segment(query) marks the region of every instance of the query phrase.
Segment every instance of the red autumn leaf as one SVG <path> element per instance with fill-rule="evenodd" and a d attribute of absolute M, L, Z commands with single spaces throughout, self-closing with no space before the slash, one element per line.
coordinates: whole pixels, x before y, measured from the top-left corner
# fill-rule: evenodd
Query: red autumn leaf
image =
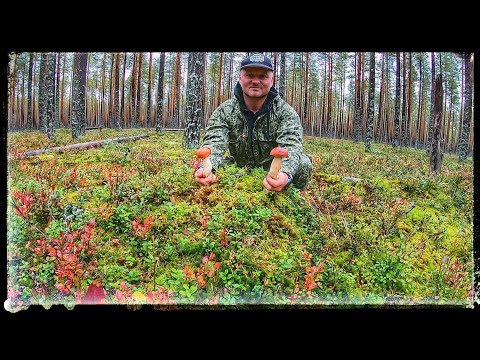
<path fill-rule="evenodd" d="M 206 281 L 204 279 L 203 275 L 198 275 L 197 278 L 197 282 L 199 283 L 200 287 L 204 287 L 206 285 Z"/>
<path fill-rule="evenodd" d="M 48 255 L 52 257 L 55 257 L 56 253 L 56 251 L 54 247 L 50 246 L 48 249 L 49 254 Z"/>
<path fill-rule="evenodd" d="M 218 270 L 219 266 L 220 268 L 220 263 L 218 260 L 214 265 L 214 269 L 217 270 Z"/>
<path fill-rule="evenodd" d="M 153 291 L 148 291 L 147 294 L 146 298 L 148 303 L 154 303 L 155 299 L 155 297 L 153 293 L 151 292 Z"/>
<path fill-rule="evenodd" d="M 128 289 L 128 287 L 123 280 L 121 281 L 119 286 L 122 291 L 124 291 Z"/>
<path fill-rule="evenodd" d="M 193 269 L 187 264 L 184 268 L 183 271 L 184 274 L 184 278 L 188 280 L 189 279 L 194 279 L 195 277 Z"/>
<path fill-rule="evenodd" d="M 92 283 L 89 287 L 86 293 L 82 298 L 81 300 L 82 304 L 105 304 L 106 302 L 106 296 L 105 291 L 102 285 L 101 284 L 99 285 Z"/>
<path fill-rule="evenodd" d="M 144 226 L 147 228 L 149 228 L 151 225 L 153 221 L 153 216 L 151 215 L 147 217 L 144 221 Z"/>

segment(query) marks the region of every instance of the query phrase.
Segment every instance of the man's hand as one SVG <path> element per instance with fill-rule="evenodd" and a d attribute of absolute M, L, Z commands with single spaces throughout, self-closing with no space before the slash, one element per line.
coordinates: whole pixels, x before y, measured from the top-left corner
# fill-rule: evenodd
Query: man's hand
<path fill-rule="evenodd" d="M 216 176 L 212 171 L 207 177 L 203 177 L 203 168 L 200 168 L 196 170 L 194 174 L 195 180 L 196 181 L 202 185 L 210 185 L 216 182 Z"/>
<path fill-rule="evenodd" d="M 288 182 L 288 176 L 285 172 L 280 172 L 278 176 L 278 179 L 274 179 L 271 177 L 267 175 L 264 179 L 263 181 L 263 185 L 267 190 L 280 192 L 284 189 Z"/>

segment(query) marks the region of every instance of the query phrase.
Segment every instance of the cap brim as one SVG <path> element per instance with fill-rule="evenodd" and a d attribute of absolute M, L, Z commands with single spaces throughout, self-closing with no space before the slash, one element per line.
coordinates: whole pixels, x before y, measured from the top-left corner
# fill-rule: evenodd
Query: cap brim
<path fill-rule="evenodd" d="M 266 65 L 260 64 L 247 64 L 249 65 L 245 65 L 240 68 L 240 70 L 247 67 L 254 67 L 265 68 L 270 70 L 273 71 L 273 68 L 270 67 Z"/>

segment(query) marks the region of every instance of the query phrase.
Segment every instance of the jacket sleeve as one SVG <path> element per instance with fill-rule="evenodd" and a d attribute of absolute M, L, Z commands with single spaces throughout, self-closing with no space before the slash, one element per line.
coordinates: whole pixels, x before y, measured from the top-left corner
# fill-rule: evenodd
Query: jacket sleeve
<path fill-rule="evenodd" d="M 278 115 L 278 120 L 279 122 L 276 141 L 278 145 L 284 148 L 288 151 L 288 157 L 283 159 L 280 171 L 285 172 L 293 178 L 297 172 L 299 165 L 300 157 L 303 152 L 303 128 L 301 124 L 300 119 L 296 111 L 287 104 L 285 105 Z"/>
<path fill-rule="evenodd" d="M 228 147 L 228 132 L 229 134 L 227 120 L 223 106 L 221 105 L 213 112 L 207 123 L 207 127 L 206 128 L 202 146 L 209 147 L 211 151 L 210 159 L 214 170 L 217 170 L 223 161 L 223 157 Z"/>

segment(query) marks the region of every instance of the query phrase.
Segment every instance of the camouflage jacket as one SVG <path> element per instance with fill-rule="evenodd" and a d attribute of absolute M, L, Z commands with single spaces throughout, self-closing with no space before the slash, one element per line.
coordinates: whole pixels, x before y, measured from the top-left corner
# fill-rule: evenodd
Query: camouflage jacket
<path fill-rule="evenodd" d="M 297 112 L 284 100 L 279 96 L 277 91 L 272 87 L 261 110 L 255 114 L 246 109 L 240 84 L 237 83 L 234 97 L 222 103 L 212 114 L 208 121 L 202 146 L 210 147 L 211 151 L 210 157 L 213 169 L 217 169 L 224 161 L 224 155 L 228 149 L 238 166 L 257 167 L 262 167 L 267 171 L 273 158 L 270 154 L 271 149 L 279 145 L 288 150 L 288 157 L 283 159 L 281 170 L 293 178 L 297 171 L 300 156 L 303 151 L 303 129 Z M 253 124 L 249 132 L 248 117 Z"/>

